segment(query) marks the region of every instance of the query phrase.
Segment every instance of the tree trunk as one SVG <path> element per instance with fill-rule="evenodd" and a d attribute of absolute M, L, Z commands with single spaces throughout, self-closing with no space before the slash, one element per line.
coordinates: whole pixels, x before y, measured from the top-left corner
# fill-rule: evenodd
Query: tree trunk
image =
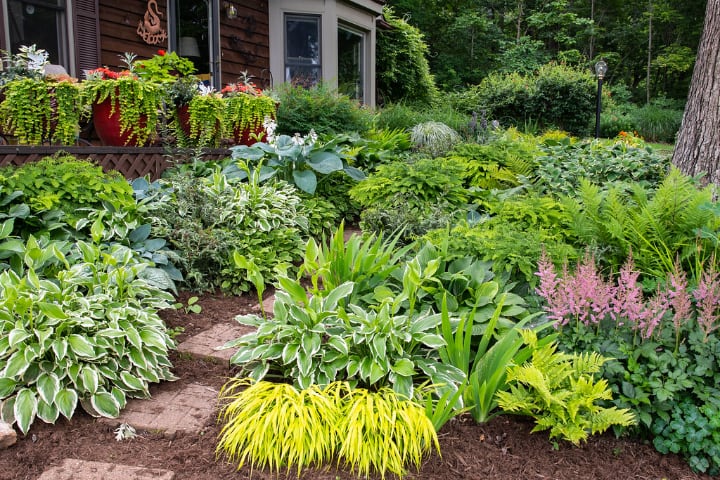
<path fill-rule="evenodd" d="M 704 29 L 699 45 L 689 93 L 672 160 L 675 165 L 683 172 L 693 176 L 704 173 L 704 182 L 720 185 L 720 0 L 708 0 L 706 9 Z"/>

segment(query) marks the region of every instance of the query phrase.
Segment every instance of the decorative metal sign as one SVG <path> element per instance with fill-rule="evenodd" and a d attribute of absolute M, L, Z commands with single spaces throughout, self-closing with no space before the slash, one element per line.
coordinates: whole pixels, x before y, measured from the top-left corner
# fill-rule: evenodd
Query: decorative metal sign
<path fill-rule="evenodd" d="M 160 18 L 163 14 L 159 11 L 156 0 L 148 0 L 147 9 L 144 15 L 144 18 L 138 22 L 137 34 L 147 43 L 153 45 L 162 43 L 168 38 L 166 30 L 162 28 Z"/>

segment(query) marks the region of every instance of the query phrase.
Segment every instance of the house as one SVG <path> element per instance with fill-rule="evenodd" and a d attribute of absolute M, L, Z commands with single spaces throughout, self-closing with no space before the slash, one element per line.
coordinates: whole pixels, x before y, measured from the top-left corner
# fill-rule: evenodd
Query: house
<path fill-rule="evenodd" d="M 375 105 L 375 60 L 376 22 L 381 14 L 383 2 L 378 0 L 267 0 L 263 1 L 175 0 L 0 0 L 0 49 L 16 52 L 19 46 L 34 44 L 50 52 L 50 62 L 61 66 L 74 77 L 83 78 L 83 71 L 103 66 L 122 67 L 121 56 L 126 52 L 136 53 L 139 58 L 149 58 L 161 48 L 192 59 L 202 79 L 217 88 L 236 80 L 245 71 L 264 87 L 284 82 L 312 85 L 322 80 L 368 105 Z"/>

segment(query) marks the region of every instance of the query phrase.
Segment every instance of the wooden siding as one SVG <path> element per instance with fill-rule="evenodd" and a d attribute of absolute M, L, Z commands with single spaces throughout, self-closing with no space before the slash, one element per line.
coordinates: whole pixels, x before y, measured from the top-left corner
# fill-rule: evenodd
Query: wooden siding
<path fill-rule="evenodd" d="M 264 87 L 269 83 L 269 45 L 268 6 L 267 1 L 258 1 L 248 5 L 243 5 L 239 2 L 233 3 L 239 12 L 236 19 L 228 19 L 223 8 L 224 2 L 220 2 L 220 30 L 221 80 L 223 85 L 236 81 L 242 72 L 246 71 L 255 78 Z M 147 45 L 136 32 L 138 23 L 143 17 L 147 7 L 147 0 L 128 0 L 121 2 L 114 0 L 100 0 L 100 31 L 101 65 L 119 69 L 123 66 L 120 56 L 127 52 L 135 53 L 140 58 L 148 58 L 156 54 L 158 49 L 168 49 L 168 41 L 161 45 Z M 158 0 L 158 6 L 163 15 L 161 19 L 163 28 L 168 29 L 168 0 Z"/>
<path fill-rule="evenodd" d="M 101 166 L 105 171 L 114 170 L 118 171 L 128 179 L 134 179 L 149 175 L 152 180 L 159 178 L 164 170 L 173 165 L 168 159 L 168 152 L 177 161 L 182 161 L 182 151 L 170 152 L 164 147 L 100 147 L 84 146 L 80 147 L 58 146 L 26 146 L 0 145 L 0 167 L 11 165 L 18 166 L 28 162 L 36 161 L 59 152 L 67 153 L 79 159 L 88 159 Z M 206 149 L 201 157 L 205 160 L 219 160 L 230 156 L 230 151 L 226 149 Z"/>

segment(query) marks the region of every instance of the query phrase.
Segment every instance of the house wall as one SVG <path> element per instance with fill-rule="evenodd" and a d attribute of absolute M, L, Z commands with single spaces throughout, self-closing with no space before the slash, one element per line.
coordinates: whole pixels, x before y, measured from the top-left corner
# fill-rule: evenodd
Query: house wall
<path fill-rule="evenodd" d="M 234 4 L 238 11 L 238 16 L 234 19 L 228 19 L 222 2 L 218 3 L 220 34 L 219 43 L 221 84 L 234 82 L 242 72 L 246 71 L 261 82 L 269 77 L 268 5 L 266 1 L 259 1 L 249 5 Z M 120 3 L 115 0 L 100 0 L 100 34 L 101 66 L 119 68 L 123 66 L 120 56 L 127 52 L 133 52 L 140 58 L 148 58 L 155 54 L 158 49 L 168 49 L 168 40 L 159 45 L 147 45 L 137 33 L 138 22 L 142 19 L 147 9 L 147 0 L 128 0 Z M 168 31 L 168 7 L 167 0 L 158 0 L 158 9 L 162 16 L 161 21 L 164 29 Z"/>

